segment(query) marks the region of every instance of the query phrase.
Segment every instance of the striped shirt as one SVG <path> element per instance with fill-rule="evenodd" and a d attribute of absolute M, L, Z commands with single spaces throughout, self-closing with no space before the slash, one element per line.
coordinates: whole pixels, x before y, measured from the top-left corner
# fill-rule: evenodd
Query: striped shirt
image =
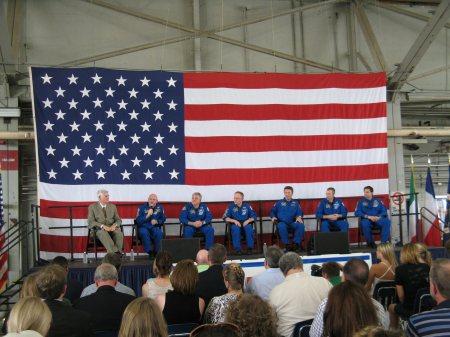
<path fill-rule="evenodd" d="M 433 310 L 424 312 L 414 315 L 409 318 L 406 332 L 408 337 L 424 337 L 428 336 L 439 337 L 444 337 L 450 336 L 450 300 L 446 300 L 435 307 Z"/>

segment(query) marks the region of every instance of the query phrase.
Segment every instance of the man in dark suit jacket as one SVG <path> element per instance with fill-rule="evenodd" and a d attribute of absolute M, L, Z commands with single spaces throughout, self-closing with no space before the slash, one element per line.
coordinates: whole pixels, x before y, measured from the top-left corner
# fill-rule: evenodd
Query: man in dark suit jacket
<path fill-rule="evenodd" d="M 102 263 L 95 271 L 94 279 L 97 287 L 97 291 L 90 295 L 82 298 L 77 301 L 74 306 L 76 308 L 90 314 L 93 321 L 94 331 L 117 331 L 119 330 L 123 313 L 128 304 L 133 301 L 135 297 L 127 294 L 121 293 L 115 290 L 115 287 L 118 281 L 118 276 L 117 269 L 112 265 L 108 263 Z"/>
<path fill-rule="evenodd" d="M 58 265 L 52 264 L 40 271 L 36 279 L 36 286 L 41 298 L 44 299 L 52 314 L 52 323 L 47 337 L 89 337 L 93 336 L 92 325 L 90 315 L 82 311 L 77 310 L 73 308 L 68 304 L 62 301 L 66 288 L 66 273 L 63 268 Z"/>
<path fill-rule="evenodd" d="M 228 292 L 224 282 L 223 273 L 223 264 L 226 260 L 226 248 L 221 244 L 214 244 L 208 252 L 208 260 L 210 267 L 205 271 L 199 273 L 199 280 L 197 284 L 196 294 L 200 297 L 204 299 L 206 308 L 213 297 L 222 295 Z"/>
<path fill-rule="evenodd" d="M 83 288 L 82 284 L 76 280 L 75 279 L 71 279 L 68 274 L 69 271 L 68 266 L 68 261 L 65 257 L 61 256 L 57 256 L 53 259 L 52 263 L 61 266 L 66 272 L 67 286 L 64 298 L 68 300 L 72 303 L 73 303 L 80 298 Z"/>

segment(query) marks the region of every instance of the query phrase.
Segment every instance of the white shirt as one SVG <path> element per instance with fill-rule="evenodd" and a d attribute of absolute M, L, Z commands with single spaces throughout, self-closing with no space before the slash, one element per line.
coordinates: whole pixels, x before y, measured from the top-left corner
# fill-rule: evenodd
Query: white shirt
<path fill-rule="evenodd" d="M 279 320 L 277 331 L 281 336 L 290 337 L 293 332 L 295 324 L 303 321 L 313 319 L 321 302 L 328 296 L 328 293 L 332 286 L 327 280 L 321 277 L 314 277 L 309 275 L 304 272 L 299 272 L 287 276 L 284 282 L 275 287 L 271 292 L 269 296 L 269 301 L 276 311 Z"/>

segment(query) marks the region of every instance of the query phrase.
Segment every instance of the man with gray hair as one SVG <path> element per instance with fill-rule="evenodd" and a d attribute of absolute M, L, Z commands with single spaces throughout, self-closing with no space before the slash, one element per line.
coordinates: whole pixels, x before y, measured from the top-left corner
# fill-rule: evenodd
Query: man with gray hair
<path fill-rule="evenodd" d="M 406 333 L 410 337 L 445 336 L 450 335 L 450 330 L 449 326 L 450 318 L 450 259 L 436 259 L 432 264 L 430 271 L 430 295 L 436 300 L 437 305 L 433 310 L 424 312 L 414 315 L 409 318 Z"/>
<path fill-rule="evenodd" d="M 94 331 L 118 331 L 120 326 L 123 313 L 128 304 L 136 298 L 130 295 L 121 293 L 115 290 L 115 287 L 118 281 L 118 276 L 117 269 L 111 264 L 107 263 L 103 263 L 95 269 L 94 279 L 97 287 L 97 292 L 88 296 L 82 298 L 76 302 L 74 306 L 75 308 L 86 312 L 92 316 Z"/>
<path fill-rule="evenodd" d="M 328 293 L 332 286 L 328 281 L 321 277 L 310 276 L 303 271 L 303 263 L 301 257 L 296 253 L 292 252 L 288 252 L 281 257 L 279 261 L 279 267 L 285 278 L 284 282 L 275 287 L 270 293 L 269 298 L 269 302 L 275 310 L 279 319 L 277 331 L 282 336 L 291 336 L 293 332 L 295 324 L 299 322 L 308 321 L 313 319 L 319 305 L 328 295 Z"/>
<path fill-rule="evenodd" d="M 276 246 L 270 246 L 267 250 L 264 263 L 265 271 L 253 277 L 247 287 L 247 292 L 253 293 L 259 296 L 265 300 L 269 300 L 269 295 L 272 289 L 283 282 L 285 278 L 279 267 L 279 261 L 283 254 L 282 250 Z"/>
<path fill-rule="evenodd" d="M 207 205 L 201 202 L 203 196 L 198 192 L 192 193 L 192 200 L 184 206 L 180 214 L 179 218 L 180 222 L 183 226 L 183 237 L 188 238 L 192 238 L 196 232 L 200 232 L 204 234 L 205 238 L 205 248 L 208 250 L 214 243 L 214 229 L 211 225 L 212 215 Z"/>
<path fill-rule="evenodd" d="M 88 224 L 89 228 L 96 228 L 95 234 L 106 249 L 108 253 L 113 252 L 122 255 L 123 241 L 124 236 L 120 228 L 122 221 L 118 214 L 116 206 L 109 202 L 109 195 L 108 191 L 102 189 L 97 192 L 98 202 L 90 205 L 88 209 Z"/>

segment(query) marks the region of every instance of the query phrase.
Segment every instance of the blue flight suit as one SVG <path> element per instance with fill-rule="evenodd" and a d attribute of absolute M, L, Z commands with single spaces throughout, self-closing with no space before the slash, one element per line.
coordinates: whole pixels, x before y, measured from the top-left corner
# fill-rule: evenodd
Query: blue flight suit
<path fill-rule="evenodd" d="M 336 227 L 341 231 L 348 231 L 349 226 L 347 220 L 346 221 L 348 211 L 343 202 L 339 199 L 334 198 L 332 202 L 329 202 L 327 198 L 325 198 L 320 201 L 316 213 L 316 219 L 322 219 L 321 226 L 321 232 L 330 232 L 330 226 Z M 338 214 L 342 216 L 342 217 L 335 221 L 328 219 L 323 218 L 324 215 L 332 215 L 334 214 Z"/>
<path fill-rule="evenodd" d="M 355 216 L 360 217 L 362 230 L 367 243 L 373 243 L 373 239 L 371 231 L 372 224 L 381 229 L 381 242 L 388 242 L 390 235 L 391 223 L 388 217 L 386 208 L 383 204 L 382 201 L 377 198 L 373 198 L 370 200 L 364 197 L 358 202 L 355 212 Z M 373 222 L 368 219 L 367 216 L 377 216 L 381 218 L 377 222 Z"/>
<path fill-rule="evenodd" d="M 284 198 L 275 203 L 271 210 L 270 217 L 273 218 L 277 218 L 278 222 L 277 226 L 279 235 L 282 242 L 285 245 L 289 243 L 288 232 L 289 230 L 294 231 L 294 235 L 293 242 L 298 245 L 300 245 L 305 232 L 305 227 L 303 223 L 296 222 L 295 219 L 299 216 L 303 217 L 303 212 L 297 200 L 292 199 L 288 201 Z"/>
<path fill-rule="evenodd" d="M 228 218 L 226 217 L 239 221 L 241 224 L 252 217 L 256 222 L 257 217 L 256 213 L 248 203 L 243 203 L 240 208 L 234 203 L 230 203 L 223 216 L 223 219 Z M 240 227 L 234 224 L 231 224 L 231 232 L 232 242 L 234 250 L 238 252 L 241 251 L 241 231 L 244 231 L 246 239 L 247 247 L 249 249 L 254 249 L 253 228 L 252 223 L 250 223 L 243 227 Z"/>
<path fill-rule="evenodd" d="M 144 247 L 145 253 L 146 251 L 149 255 L 152 251 L 152 240 L 154 247 L 154 252 L 158 252 L 160 249 L 160 244 L 163 237 L 163 232 L 161 226 L 165 223 L 166 219 L 163 206 L 158 203 L 153 207 L 153 214 L 147 218 L 147 211 L 151 208 L 149 204 L 145 203 L 138 208 L 138 214 L 136 220 L 138 227 L 138 232 Z M 150 222 L 155 219 L 158 223 L 154 225 Z"/>
<path fill-rule="evenodd" d="M 192 203 L 187 203 L 183 208 L 180 214 L 179 220 L 184 226 L 183 237 L 188 238 L 192 238 L 196 231 L 201 231 L 205 236 L 205 248 L 208 249 L 214 244 L 214 229 L 211 225 L 212 215 L 209 209 L 205 203 L 200 203 L 199 207 L 195 209 Z M 200 228 L 196 228 L 188 223 L 197 221 L 202 221 L 202 225 Z"/>

